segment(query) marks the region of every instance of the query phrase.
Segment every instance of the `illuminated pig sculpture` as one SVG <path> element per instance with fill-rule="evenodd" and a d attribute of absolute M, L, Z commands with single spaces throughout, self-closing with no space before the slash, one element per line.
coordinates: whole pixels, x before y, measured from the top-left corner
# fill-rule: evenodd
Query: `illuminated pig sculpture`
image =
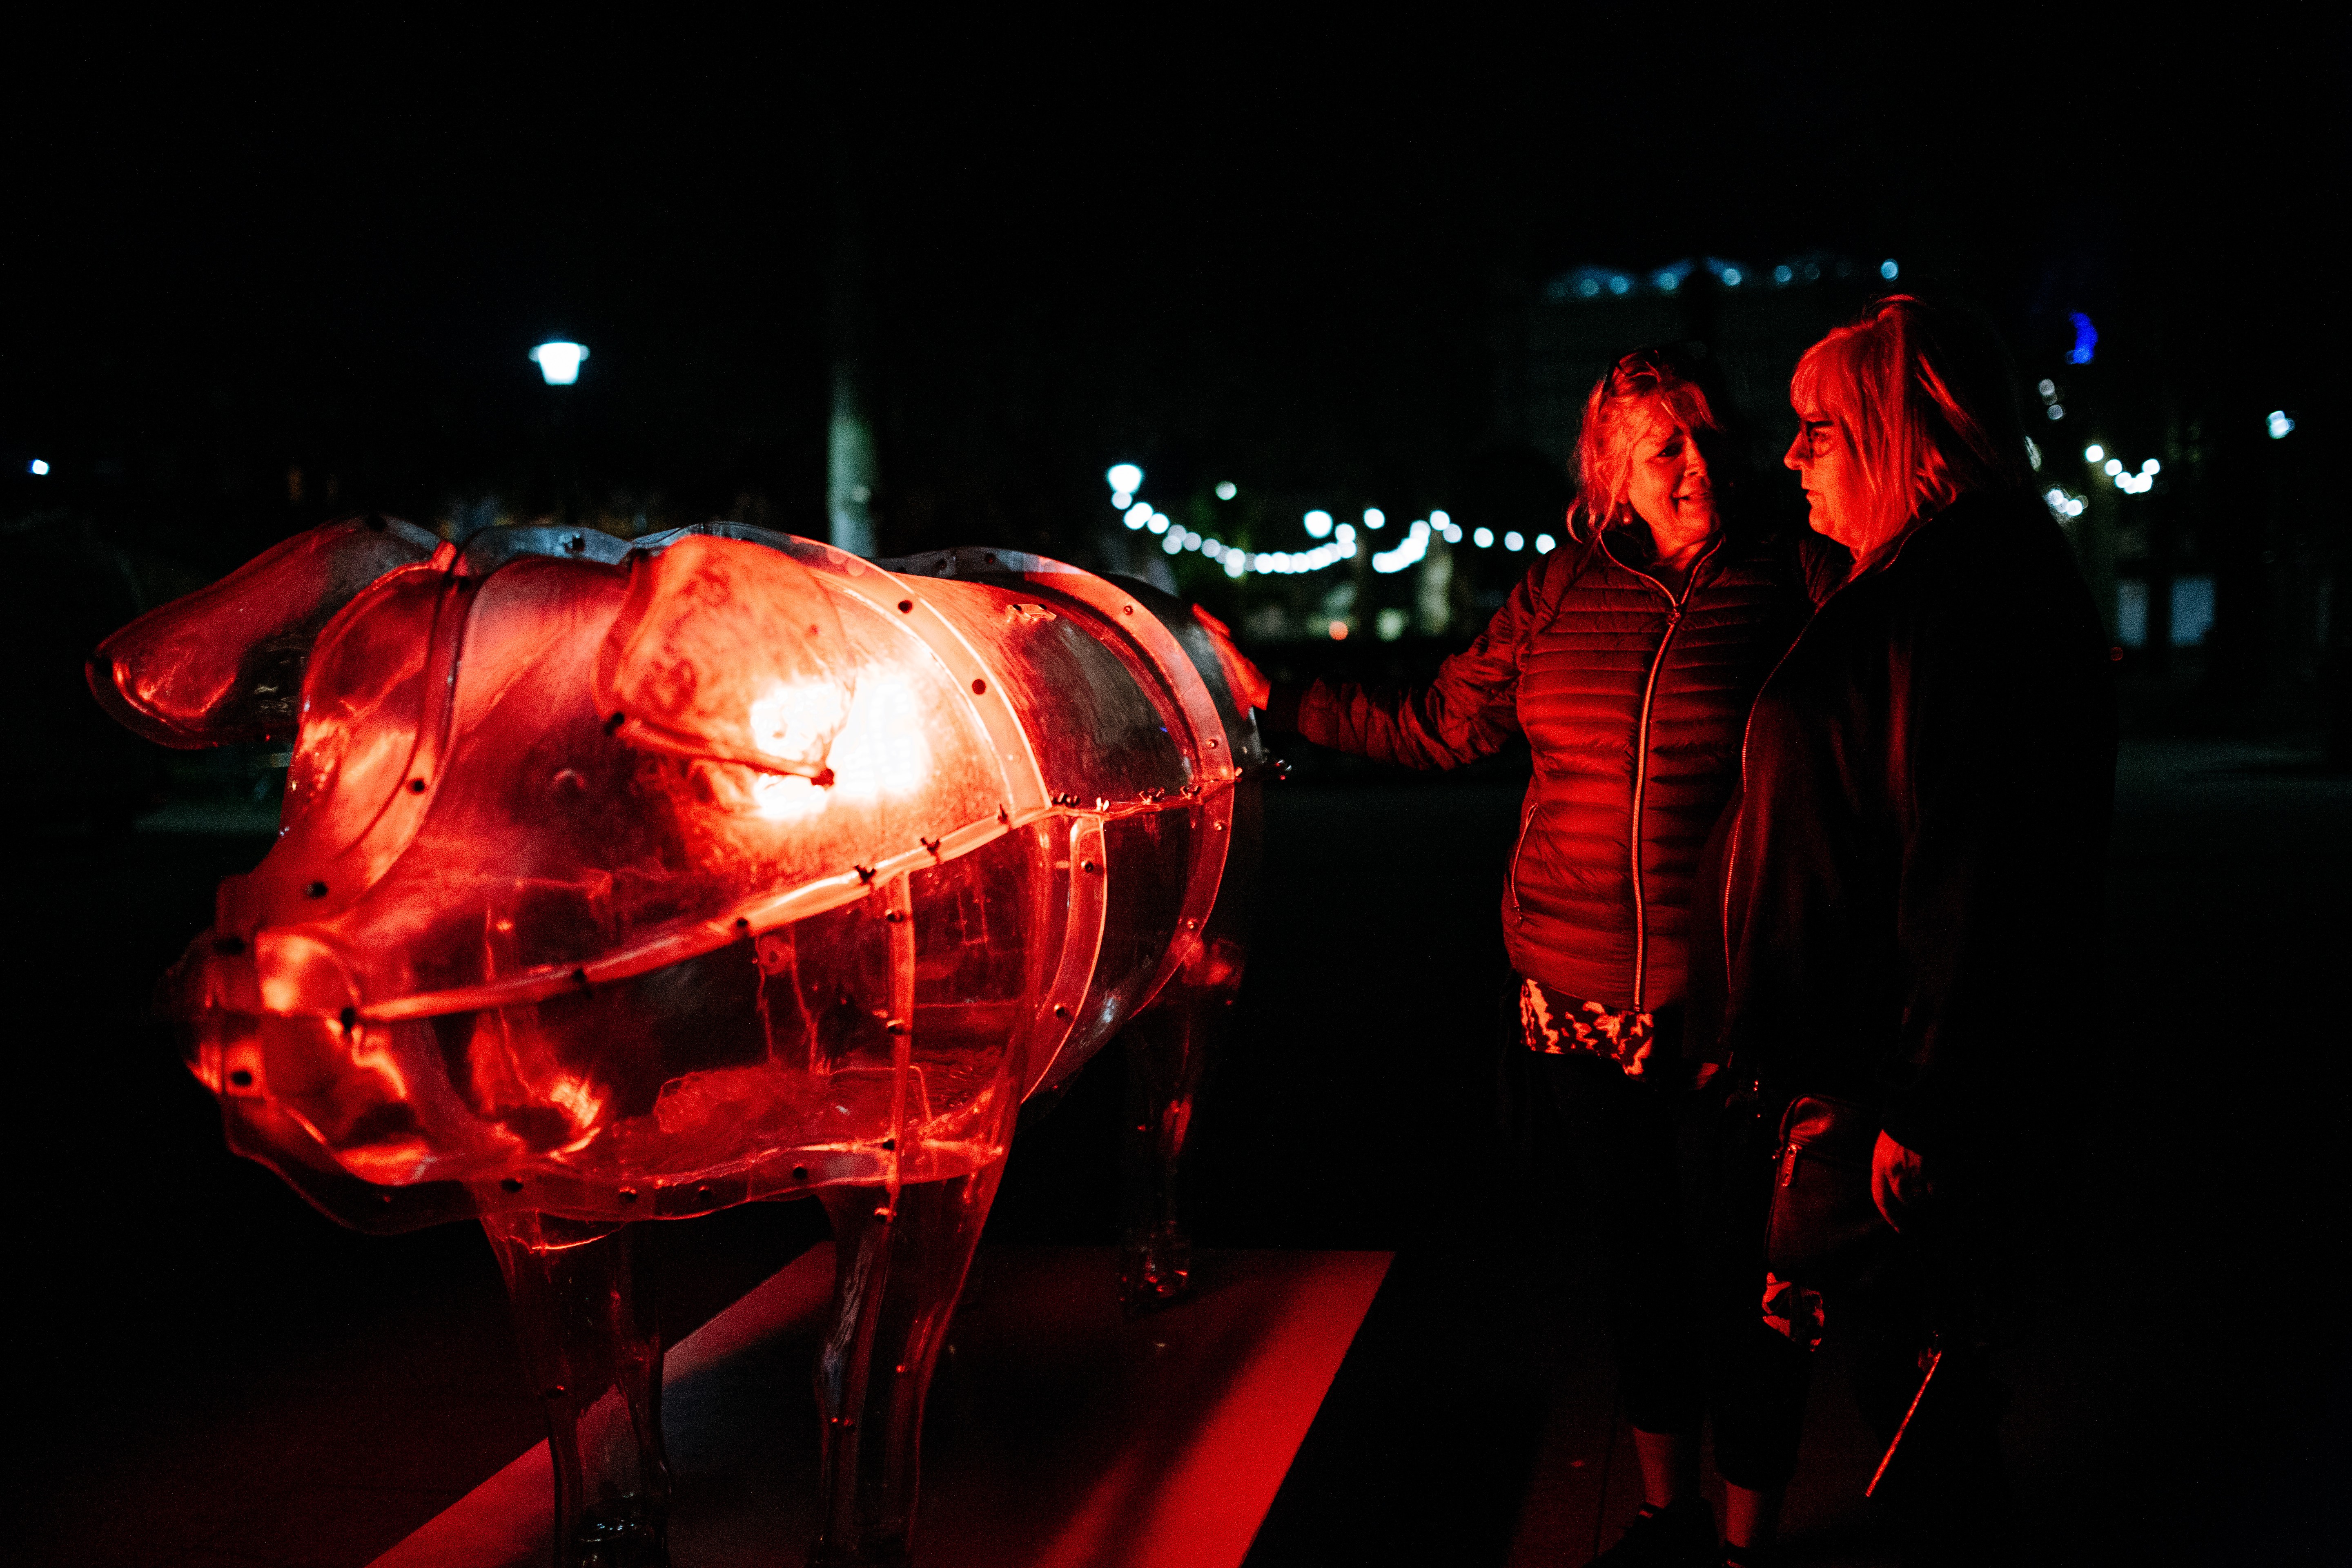
<path fill-rule="evenodd" d="M 294 734 L 280 837 L 257 869 L 221 886 L 215 920 L 173 974 L 192 1068 L 222 1099 L 229 1140 L 342 1223 L 378 1232 L 478 1216 L 499 1256 L 552 1432 L 559 1563 L 660 1562 L 668 1484 L 658 1428 L 659 1351 L 625 1225 L 814 1192 L 834 1221 L 839 1284 L 816 1382 L 825 1424 L 819 1563 L 904 1561 L 908 1546 L 923 1394 L 1024 1098 L 1055 1089 L 1116 1032 L 1134 1045 L 1142 1169 L 1125 1224 L 1125 1289 L 1141 1302 L 1181 1289 L 1185 1258 L 1169 1195 L 1211 1026 L 1240 981 L 1240 910 L 1255 840 L 1258 744 L 1231 647 L 1172 599 L 1032 556 L 963 549 L 879 567 L 813 542 L 724 524 L 626 542 L 580 529 L 493 530 L 457 550 L 404 523 L 367 519 L 321 527 L 115 635 L 92 660 L 92 689 L 132 729 L 177 747 Z"/>

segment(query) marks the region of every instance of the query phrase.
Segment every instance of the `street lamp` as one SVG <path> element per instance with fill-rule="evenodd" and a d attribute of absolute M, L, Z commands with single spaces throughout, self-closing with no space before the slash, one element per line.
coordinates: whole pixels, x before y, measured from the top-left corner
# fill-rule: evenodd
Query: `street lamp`
<path fill-rule="evenodd" d="M 576 383 L 582 363 L 589 356 L 590 351 L 585 345 L 567 341 L 548 341 L 529 351 L 529 358 L 539 366 L 547 385 L 570 385 Z"/>

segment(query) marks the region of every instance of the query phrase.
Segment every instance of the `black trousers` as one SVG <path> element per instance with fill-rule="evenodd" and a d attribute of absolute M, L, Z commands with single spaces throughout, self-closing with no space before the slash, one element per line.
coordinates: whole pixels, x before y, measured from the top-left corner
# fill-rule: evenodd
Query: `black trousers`
<path fill-rule="evenodd" d="M 1639 1431 L 1689 1432 L 1712 1416 L 1717 1469 L 1732 1484 L 1760 1490 L 1785 1485 L 1795 1471 L 1810 1352 L 1766 1326 L 1761 1318 L 1764 1218 L 1771 1173 L 1770 1134 L 1745 1107 L 1655 1090 L 1627 1079 L 1612 1064 L 1594 1057 L 1528 1055 L 1528 1067 L 1541 1085 L 1549 1116 L 1538 1115 L 1534 1142 L 1553 1143 L 1560 1159 L 1538 1163 L 1563 1170 L 1595 1248 L 1628 1418 Z"/>

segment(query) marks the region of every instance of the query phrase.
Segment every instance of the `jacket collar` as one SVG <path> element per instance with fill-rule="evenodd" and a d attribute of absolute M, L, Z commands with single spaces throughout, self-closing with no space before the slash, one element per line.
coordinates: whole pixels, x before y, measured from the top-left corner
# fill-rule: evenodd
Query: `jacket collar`
<path fill-rule="evenodd" d="M 1665 586 L 1654 574 L 1656 561 L 1654 541 L 1646 523 L 1637 518 L 1616 524 L 1602 532 L 1598 542 L 1601 551 L 1612 563 L 1662 587 Z M 1688 590 L 1698 583 L 1700 573 L 1723 551 L 1733 531 L 1729 523 L 1719 522 L 1695 560 L 1685 578 L 1685 595 L 1669 595 L 1670 598 L 1686 596 Z M 1631 535 L 1625 542 L 1632 547 L 1622 553 L 1611 542 L 1620 535 Z"/>

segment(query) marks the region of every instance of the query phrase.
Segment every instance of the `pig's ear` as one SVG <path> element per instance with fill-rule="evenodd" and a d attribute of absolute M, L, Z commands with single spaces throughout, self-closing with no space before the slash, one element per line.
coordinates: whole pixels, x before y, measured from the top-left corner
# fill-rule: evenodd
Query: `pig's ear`
<path fill-rule="evenodd" d="M 369 584 L 390 571 L 432 559 L 443 545 L 434 535 L 399 520 L 368 516 L 329 523 L 284 542 L 215 584 L 149 612 L 104 641 L 86 667 L 89 684 L 100 705 L 120 722 L 146 738 L 183 750 L 294 734 L 303 668 L 315 638 L 331 616 Z"/>
<path fill-rule="evenodd" d="M 846 718 L 856 667 L 830 595 L 816 576 L 790 556 L 758 543 L 690 534 L 653 555 L 632 558 L 630 593 L 598 657 L 593 680 L 598 708 L 625 741 L 674 755 L 729 761 L 765 771 L 829 781 L 826 753 Z"/>

